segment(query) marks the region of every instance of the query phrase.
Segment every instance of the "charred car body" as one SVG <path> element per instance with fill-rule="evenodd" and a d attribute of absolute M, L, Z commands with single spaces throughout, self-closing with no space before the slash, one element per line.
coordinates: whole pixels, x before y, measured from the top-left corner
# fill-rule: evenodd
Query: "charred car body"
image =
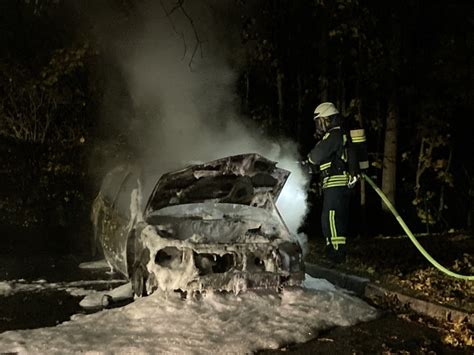
<path fill-rule="evenodd" d="M 189 166 L 181 170 L 162 175 L 146 201 L 142 195 L 143 182 L 137 170 L 124 166 L 117 167 L 105 177 L 100 191 L 94 202 L 92 215 L 96 242 L 100 246 L 109 265 L 131 280 L 134 293 L 140 297 L 159 289 L 164 290 L 198 291 L 209 289 L 239 292 L 248 288 L 276 288 L 287 285 L 299 285 L 304 278 L 304 266 L 300 244 L 289 231 L 274 204 L 289 175 L 288 171 L 276 167 L 276 163 L 256 154 L 245 154 L 225 158 L 206 163 Z"/>

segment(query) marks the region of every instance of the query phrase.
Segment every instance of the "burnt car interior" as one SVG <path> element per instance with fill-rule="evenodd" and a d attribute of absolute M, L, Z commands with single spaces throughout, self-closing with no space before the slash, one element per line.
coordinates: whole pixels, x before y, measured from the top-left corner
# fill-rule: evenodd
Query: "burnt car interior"
<path fill-rule="evenodd" d="M 241 166 L 242 156 L 235 156 L 221 162 L 198 165 L 190 169 L 164 175 L 162 181 L 155 189 L 146 210 L 156 210 L 169 205 L 193 203 L 208 200 L 221 203 L 233 203 L 250 205 L 254 198 L 255 190 L 264 189 L 273 193 L 275 201 L 289 173 L 283 174 L 280 180 L 271 175 L 275 171 L 276 163 L 256 158 L 249 161 L 245 169 L 249 175 L 243 175 Z M 255 207 L 258 203 L 254 201 Z"/>

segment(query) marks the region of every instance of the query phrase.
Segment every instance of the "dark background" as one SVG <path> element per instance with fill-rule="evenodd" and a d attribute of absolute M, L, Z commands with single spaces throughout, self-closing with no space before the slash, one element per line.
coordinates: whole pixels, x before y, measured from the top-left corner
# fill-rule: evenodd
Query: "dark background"
<path fill-rule="evenodd" d="M 473 110 L 473 70 L 474 22 L 472 1 L 360 1 L 356 0 L 312 1 L 268 0 L 254 1 L 236 0 L 226 2 L 241 53 L 238 59 L 230 57 L 229 61 L 238 75 L 235 90 L 240 114 L 257 124 L 269 137 L 288 137 L 297 142 L 301 156 L 305 156 L 315 143 L 312 110 L 322 101 L 333 101 L 350 125 L 366 129 L 371 166 L 368 173 L 380 183 L 386 119 L 390 107 L 395 107 L 398 114 L 397 185 L 396 204 L 400 213 L 415 232 L 445 232 L 452 229 L 473 230 L 474 183 L 472 114 Z M 133 105 L 119 68 L 109 55 L 103 41 L 94 32 L 95 23 L 77 2 L 58 0 L 19 1 L 5 0 L 0 2 L 0 230 L 4 250 L 18 251 L 22 245 L 28 249 L 84 252 L 89 250 L 90 208 L 104 173 L 119 160 L 133 159 L 135 153 L 127 138 L 127 125 Z M 379 199 L 370 191 L 367 196 L 366 220 L 362 219 L 355 191 L 353 220 L 354 234 L 364 234 L 367 238 L 382 233 L 400 233 L 399 227 L 381 211 Z M 110 20 L 125 23 L 136 20 L 144 0 L 108 0 L 100 3 L 115 15 Z M 112 76 L 116 87 L 121 88 L 119 106 L 124 108 L 113 119 L 122 123 L 114 126 L 104 124 L 102 107 Z M 302 229 L 311 237 L 319 234 L 319 200 L 313 180 L 309 196 L 311 208 Z M 227 14 L 220 9 L 216 13 L 225 24 Z M 199 30 L 199 17 L 191 18 Z M 176 3 L 186 9 L 187 1 Z M 418 173 L 420 186 L 415 188 Z"/>

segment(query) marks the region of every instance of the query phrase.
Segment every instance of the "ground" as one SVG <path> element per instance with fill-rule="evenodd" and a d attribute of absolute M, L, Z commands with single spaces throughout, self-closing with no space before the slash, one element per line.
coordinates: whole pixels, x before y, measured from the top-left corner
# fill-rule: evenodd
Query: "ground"
<path fill-rule="evenodd" d="M 278 350 L 259 352 L 263 354 L 282 352 L 300 354 L 306 353 L 321 354 L 370 354 L 375 353 L 384 354 L 472 354 L 472 348 L 467 347 L 467 338 L 472 330 L 461 328 L 466 325 L 441 324 L 413 313 L 394 304 L 378 305 L 386 311 L 380 319 L 350 327 L 338 327 L 321 333 L 313 340 L 304 344 L 289 344 Z M 391 286 L 418 294 L 422 298 L 424 293 L 434 295 L 442 301 L 442 295 L 452 295 L 443 299 L 445 304 L 472 309 L 472 296 L 472 283 L 460 283 L 445 277 L 433 270 L 425 260 L 418 255 L 408 239 L 400 237 L 377 237 L 352 241 L 351 248 L 347 262 L 334 268 L 348 273 L 362 275 L 379 282 L 391 282 Z M 35 247 L 31 243 L 26 243 L 27 237 L 14 233 L 11 238 L 2 250 L 7 257 L 0 265 L 0 279 L 36 279 L 46 272 L 55 276 L 49 281 L 68 280 L 77 275 L 77 266 L 81 261 L 76 257 L 67 257 L 63 254 L 68 251 L 67 245 L 60 248 L 60 239 L 48 235 L 49 244 L 39 244 Z M 9 329 L 27 328 L 56 324 L 68 319 L 70 315 L 79 312 L 78 299 L 65 294 L 52 293 L 37 295 L 32 294 L 30 298 L 11 298 L 0 319 L 12 318 L 12 322 L 6 322 L 0 332 Z M 461 232 L 447 235 L 421 236 L 419 241 L 445 265 L 450 267 L 462 261 L 465 253 L 468 261 L 472 262 L 472 237 Z M 316 243 L 316 239 L 311 239 L 307 261 L 327 265 L 322 252 L 322 243 Z M 51 304 L 61 303 L 62 314 L 51 312 Z M 30 320 L 44 319 L 43 325 L 20 322 L 20 318 Z M 429 284 L 420 281 L 420 276 L 429 274 L 431 280 Z M 47 256 L 56 251 L 50 240 L 55 240 L 54 246 L 58 248 L 56 256 Z M 417 285 L 418 291 L 409 287 L 410 284 Z M 29 245 L 29 248 L 21 249 L 20 245 Z M 469 270 L 463 269 L 458 271 L 466 274 Z M 7 230 L 3 230 L 2 235 L 7 236 Z M 42 265 L 48 270 L 42 270 L 38 265 Z M 13 244 L 13 236 L 17 242 Z M 35 313 L 38 309 L 41 313 Z"/>
<path fill-rule="evenodd" d="M 468 348 L 456 348 L 443 343 L 439 335 L 439 330 L 402 317 L 392 313 L 388 313 L 373 322 L 362 323 L 352 327 L 339 327 L 319 334 L 317 338 L 307 343 L 287 346 L 277 350 L 265 350 L 258 354 L 275 354 L 279 353 L 302 354 L 415 354 L 471 354 Z"/>
<path fill-rule="evenodd" d="M 348 256 L 346 262 L 335 266 L 326 259 L 323 251 L 324 245 L 322 240 L 314 239 L 310 240 L 308 253 L 306 257 L 307 261 L 331 267 L 342 272 L 365 277 L 378 284 L 395 291 L 424 300 L 443 305 L 471 314 L 474 310 L 474 282 L 455 279 L 445 275 L 433 267 L 417 250 L 406 236 L 389 237 L 385 236 L 367 238 L 357 238 L 350 241 Z M 470 233 L 457 232 L 432 235 L 419 235 L 418 239 L 431 255 L 443 265 L 455 272 L 466 275 L 474 275 L 474 237 Z M 430 328 L 438 335 L 437 339 L 447 346 L 470 353 L 474 348 L 474 330 L 472 325 L 465 322 L 452 322 L 448 320 L 440 322 L 416 315 L 394 303 L 378 305 L 397 314 L 397 319 L 402 318 L 410 323 L 414 322 Z M 364 324 L 349 331 L 352 335 L 360 329 L 362 333 L 370 329 L 370 324 Z M 418 351 L 422 351 L 424 338 L 419 338 Z M 379 326 L 384 327 L 383 322 L 374 328 L 376 334 L 380 333 Z M 410 337 L 405 337 L 400 333 L 401 339 L 409 342 Z M 428 342 L 432 345 L 436 343 L 431 338 Z M 385 339 L 385 346 L 391 337 Z M 383 347 L 378 350 L 383 351 Z"/>
<path fill-rule="evenodd" d="M 346 262 L 337 266 L 337 268 L 353 274 L 357 274 L 392 286 L 411 295 L 431 300 L 435 299 L 438 303 L 450 306 L 470 312 L 474 312 L 474 283 L 449 277 L 433 267 L 417 250 L 408 238 L 404 236 L 389 237 L 384 236 L 369 238 L 360 238 L 350 241 L 349 248 L 350 248 Z M 466 275 L 474 275 L 474 237 L 465 233 L 449 233 L 445 234 L 416 236 L 418 240 L 429 253 L 444 266 L 455 272 Z M 310 246 L 310 252 L 306 260 L 328 265 L 329 261 L 324 256 L 322 243 L 312 242 Z"/>

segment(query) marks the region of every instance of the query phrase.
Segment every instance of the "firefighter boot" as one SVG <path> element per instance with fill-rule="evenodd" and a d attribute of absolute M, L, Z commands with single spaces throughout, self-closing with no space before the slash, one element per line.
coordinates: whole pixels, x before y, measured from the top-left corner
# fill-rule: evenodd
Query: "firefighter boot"
<path fill-rule="evenodd" d="M 328 244 L 325 249 L 325 253 L 327 258 L 331 263 L 336 264 L 340 264 L 345 262 L 346 258 L 346 246 L 344 245 L 338 245 L 337 249 L 336 249 L 332 246 L 334 245 Z"/>

